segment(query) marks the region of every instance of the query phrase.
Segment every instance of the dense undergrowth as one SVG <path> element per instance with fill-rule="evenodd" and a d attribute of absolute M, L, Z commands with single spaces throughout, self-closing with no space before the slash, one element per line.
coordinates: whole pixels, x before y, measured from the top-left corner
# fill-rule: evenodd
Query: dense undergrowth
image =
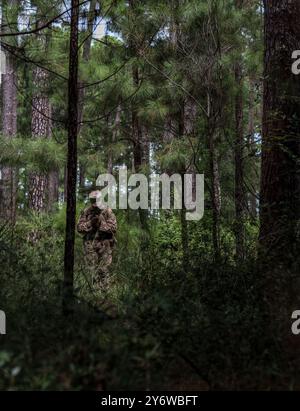
<path fill-rule="evenodd" d="M 118 215 L 119 227 L 118 242 L 112 269 L 112 285 L 108 296 L 104 298 L 93 291 L 85 274 L 81 237 L 76 238 L 75 308 L 72 317 L 63 317 L 61 299 L 63 248 L 63 209 L 54 216 L 27 217 L 19 220 L 14 230 L 7 226 L 2 226 L 0 251 L 1 269 L 0 308 L 7 313 L 7 334 L 0 339 L 0 389 L 76 389 L 144 389 L 163 388 L 208 389 L 271 388 L 273 379 L 280 375 L 280 355 L 274 355 L 275 346 L 265 338 L 261 291 L 253 251 L 255 247 L 256 227 L 249 223 L 249 255 L 244 265 L 236 264 L 232 251 L 234 238 L 230 226 L 222 230 L 222 256 L 217 263 L 213 261 L 213 253 L 210 247 L 209 216 L 201 224 L 189 225 L 190 263 L 188 267 L 182 265 L 181 237 L 179 219 L 176 215 L 152 221 L 150 233 L 142 232 L 129 212 Z M 39 233 L 39 239 L 34 245 L 26 240 L 33 229 Z"/>

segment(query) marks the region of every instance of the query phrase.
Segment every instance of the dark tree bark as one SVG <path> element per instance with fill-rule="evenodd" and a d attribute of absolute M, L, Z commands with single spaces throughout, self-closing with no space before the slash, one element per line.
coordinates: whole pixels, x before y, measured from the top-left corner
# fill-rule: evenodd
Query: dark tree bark
<path fill-rule="evenodd" d="M 180 102 L 180 109 L 177 115 L 178 121 L 178 131 L 179 137 L 186 139 L 190 139 L 195 137 L 195 131 L 197 116 L 197 105 L 194 99 L 189 96 L 184 99 L 179 100 Z M 182 202 L 183 206 L 181 213 L 181 241 L 183 253 L 183 267 L 185 271 L 189 271 L 191 258 L 190 257 L 189 230 L 188 222 L 186 219 L 186 208 L 184 204 L 184 189 L 183 191 Z M 196 160 L 194 153 L 191 156 L 187 161 L 184 168 L 181 172 L 182 181 L 184 181 L 184 174 L 188 173 L 192 175 L 192 200 L 196 201 Z"/>
<path fill-rule="evenodd" d="M 146 140 L 146 136 L 143 132 L 144 130 L 142 125 L 138 116 L 138 106 L 136 101 L 132 101 L 131 108 L 132 139 L 133 143 L 133 163 L 135 172 L 139 173 L 145 164 L 145 160 L 148 156 L 145 151 L 148 147 L 148 143 Z M 139 52 L 142 45 L 138 43 L 137 39 L 138 37 L 137 33 L 132 32 L 128 39 L 128 43 L 130 48 L 135 55 L 139 55 Z M 139 214 L 141 226 L 144 230 L 149 231 L 148 222 L 148 211 L 146 210 L 139 209 Z M 132 81 L 136 88 L 138 88 L 140 84 L 140 77 L 139 68 L 134 61 L 132 69 Z M 131 24 L 134 24 L 134 17 L 136 12 L 136 8 L 138 4 L 138 0 L 129 0 L 129 4 Z"/>
<path fill-rule="evenodd" d="M 244 82 L 243 73 L 243 67 L 241 61 L 236 61 L 234 69 L 235 81 L 237 90 L 235 98 L 235 145 L 234 149 L 235 163 L 235 215 L 236 219 L 235 224 L 236 252 L 237 260 L 243 261 L 245 257 L 245 226 L 246 204 L 246 200 L 244 184 L 244 162 L 243 158 L 244 136 L 244 120 L 243 111 L 244 107 L 243 92 L 243 86 Z M 244 4 L 244 0 L 235 0 L 235 5 L 237 10 L 241 10 Z"/>
<path fill-rule="evenodd" d="M 146 137 L 143 131 L 143 128 L 138 117 L 136 104 L 132 103 L 132 128 L 133 150 L 133 159 L 134 171 L 137 173 L 141 172 L 142 167 L 146 165 L 145 159 L 148 157 L 145 151 L 148 146 L 148 142 L 146 141 Z M 139 209 L 139 213 L 141 225 L 143 229 L 148 230 L 148 211 L 146 210 Z M 133 77 L 137 87 L 139 83 L 138 70 L 133 69 Z"/>
<path fill-rule="evenodd" d="M 2 74 L 2 132 L 4 137 L 10 139 L 16 135 L 17 131 L 17 76 L 14 58 L 9 53 L 5 53 L 6 57 L 6 68 L 5 73 Z M 0 216 L 14 225 L 16 217 L 17 178 L 17 169 L 13 167 L 5 166 L 1 168 L 2 181 L 1 182 L 0 205 Z M 3 3 L 6 5 L 8 10 L 17 5 L 17 0 L 10 0 Z M 6 13 L 3 9 L 2 22 L 5 33 L 7 30 L 7 23 L 5 17 Z"/>
<path fill-rule="evenodd" d="M 297 344 L 291 342 L 290 323 L 291 313 L 299 307 L 299 283 L 296 279 L 299 275 L 299 214 L 300 210 L 299 195 L 299 169 L 300 91 L 300 79 L 291 72 L 291 58 L 293 50 L 299 49 L 300 39 L 300 0 L 265 0 L 265 35 L 263 121 L 262 168 L 261 178 L 260 219 L 260 263 L 262 275 L 264 309 L 266 313 L 266 335 L 272 336 L 271 343 L 275 341 L 277 354 L 279 349 L 284 360 L 282 374 L 286 369 L 286 364 L 293 370 L 292 365 L 299 366 L 295 359 L 299 357 L 299 352 Z M 267 350 L 272 350 L 272 344 Z"/>
<path fill-rule="evenodd" d="M 243 260 L 245 256 L 245 229 L 244 225 L 246 206 L 244 183 L 244 168 L 243 153 L 244 137 L 243 114 L 243 76 L 241 63 L 237 62 L 235 66 L 235 78 L 237 89 L 237 93 L 235 99 L 235 133 L 236 133 L 234 154 L 235 156 L 235 215 L 236 219 L 235 224 L 236 250 L 236 255 L 238 260 Z"/>
<path fill-rule="evenodd" d="M 182 208 L 180 212 L 181 230 L 182 261 L 183 271 L 185 272 L 189 272 L 190 266 L 190 257 L 189 236 L 188 223 L 186 219 L 186 210 L 184 202 L 184 188 L 182 191 Z M 178 105 L 179 109 L 176 117 L 178 130 L 178 137 L 183 139 L 187 137 L 186 128 L 187 125 L 190 125 L 189 121 L 187 118 L 186 103 L 184 99 L 181 97 L 178 101 Z M 187 170 L 187 166 L 185 163 L 180 171 L 182 181 L 184 181 L 184 175 Z"/>
<path fill-rule="evenodd" d="M 116 141 L 120 125 L 121 119 L 121 106 L 119 105 L 116 111 L 114 123 L 112 133 L 112 137 L 111 144 L 113 145 Z M 109 149 L 108 158 L 108 164 L 107 169 L 109 174 L 112 174 L 113 172 L 113 153 L 112 149 Z"/>
<path fill-rule="evenodd" d="M 183 270 L 184 272 L 188 272 L 190 268 L 189 238 L 188 223 L 186 219 L 186 210 L 184 205 L 180 211 L 181 231 L 181 236 L 182 256 L 182 262 Z M 184 203 L 184 195 L 182 199 L 183 205 Z"/>
<path fill-rule="evenodd" d="M 209 183 L 208 187 L 210 192 L 212 215 L 212 237 L 214 257 L 215 262 L 219 262 L 221 255 L 221 240 L 220 236 L 221 208 L 222 203 L 221 188 L 219 165 L 220 161 L 218 147 L 222 133 L 223 124 L 224 124 L 222 115 L 225 102 L 220 66 L 216 64 L 216 55 L 222 60 L 222 42 L 220 36 L 218 19 L 215 18 L 215 13 L 217 13 L 217 2 L 211 2 L 209 9 L 209 18 L 207 24 L 205 24 L 206 51 L 205 55 L 207 61 L 207 65 L 202 75 L 204 86 L 206 90 L 206 127 L 207 139 L 209 178 Z"/>
<path fill-rule="evenodd" d="M 75 235 L 76 213 L 76 194 L 77 172 L 77 145 L 78 123 L 78 33 L 79 11 L 79 0 L 72 0 L 70 43 L 69 60 L 68 102 L 68 147 L 67 170 L 67 199 L 66 222 L 65 250 L 64 259 L 64 284 L 63 307 L 65 313 L 72 311 L 73 299 L 74 265 L 74 249 Z"/>
<path fill-rule="evenodd" d="M 196 101 L 189 97 L 185 99 L 184 108 L 184 120 L 185 138 L 196 138 L 196 122 L 198 113 Z M 196 199 L 196 167 L 195 165 L 197 160 L 195 151 L 193 152 L 191 157 L 188 161 L 187 172 L 193 176 L 192 191 L 192 198 L 194 202 Z"/>
<path fill-rule="evenodd" d="M 90 53 L 92 41 L 92 37 L 94 24 L 96 17 L 96 10 L 97 0 L 91 0 L 87 19 L 87 30 L 84 35 L 85 37 L 83 47 L 82 59 L 84 64 L 87 64 L 90 58 Z M 83 82 L 79 81 L 78 85 L 79 89 L 78 106 L 78 136 L 81 130 L 84 112 L 84 106 L 85 90 Z M 86 169 L 85 164 L 79 161 L 79 194 L 83 197 L 85 193 L 85 175 Z"/>
<path fill-rule="evenodd" d="M 249 80 L 249 103 L 248 126 L 248 134 L 247 143 L 249 156 L 254 156 L 256 151 L 255 148 L 255 81 L 252 77 Z M 249 206 L 249 210 L 252 217 L 256 219 L 257 213 L 257 206 L 256 189 L 256 185 L 254 185 L 251 192 L 248 193 Z"/>
<path fill-rule="evenodd" d="M 217 150 L 216 143 L 218 116 L 218 109 L 213 104 L 212 98 L 209 91 L 207 93 L 207 141 L 209 156 L 210 192 L 212 212 L 212 236 L 214 252 L 214 257 L 215 261 L 218 261 L 221 253 L 220 248 L 220 229 L 221 207 L 221 189 L 219 169 L 218 151 Z"/>
<path fill-rule="evenodd" d="M 221 191 L 219 169 L 218 158 L 218 154 L 216 149 L 215 138 L 215 133 L 209 133 L 208 139 L 209 155 L 210 173 L 211 189 L 210 191 L 212 207 L 213 222 L 212 231 L 212 235 L 214 250 L 214 257 L 216 261 L 220 258 L 220 226 L 221 204 Z"/>
<path fill-rule="evenodd" d="M 260 243 L 265 257 L 271 257 L 267 260 L 276 266 L 292 261 L 298 256 L 297 243 L 297 229 L 299 235 L 299 215 L 300 211 L 299 192 L 299 168 L 300 106 L 300 80 L 291 72 L 291 57 L 293 51 L 299 49 L 300 41 L 300 2 L 296 0 L 265 0 L 265 42 L 264 75 L 263 131 L 262 162 L 260 221 Z"/>
<path fill-rule="evenodd" d="M 54 170 L 49 173 L 48 182 L 48 211 L 50 212 L 54 210 L 54 204 L 58 202 L 59 196 L 59 172 L 58 170 Z"/>
<path fill-rule="evenodd" d="M 138 107 L 134 102 L 132 105 L 132 131 L 133 147 L 134 167 L 136 172 L 140 171 L 142 167 L 146 165 L 149 158 L 149 144 L 145 127 L 142 125 L 138 116 Z M 138 68 L 133 68 L 133 80 L 136 87 L 140 85 L 139 72 Z"/>
<path fill-rule="evenodd" d="M 64 168 L 64 196 L 63 196 L 65 204 L 67 201 L 67 165 L 65 165 Z"/>
<path fill-rule="evenodd" d="M 194 132 L 197 108 L 196 109 L 195 101 L 189 96 L 185 98 L 179 97 L 174 100 L 169 102 L 171 114 L 168 115 L 165 122 L 165 129 L 163 139 L 166 144 L 170 144 L 174 138 L 180 138 L 185 139 L 192 136 Z M 170 26 L 170 35 L 169 39 L 170 51 L 173 55 L 174 59 L 179 61 L 182 57 L 180 51 L 185 40 L 179 19 L 180 1 L 176 0 L 172 2 L 172 6 Z M 188 222 L 186 219 L 186 208 L 184 202 L 184 190 L 183 188 L 182 197 L 182 208 L 180 212 L 181 239 L 182 255 L 182 267 L 184 272 L 189 272 L 190 268 L 190 258 L 189 229 Z M 188 163 L 184 165 L 180 171 L 182 181 L 184 181 L 184 174 L 187 172 L 195 175 L 194 159 L 188 159 Z M 193 200 L 195 197 L 195 180 L 193 180 L 192 192 Z M 174 105 L 178 109 L 172 113 Z M 171 170 L 164 170 L 169 174 L 171 174 Z"/>
<path fill-rule="evenodd" d="M 97 0 L 91 0 L 88 14 L 87 23 L 87 30 L 84 36 L 85 36 L 84 40 L 82 57 L 83 63 L 88 63 L 90 57 L 90 53 L 93 34 L 93 29 L 96 16 L 96 10 Z M 81 124 L 83 116 L 85 89 L 81 80 L 78 84 L 79 89 L 78 106 L 78 135 L 81 129 Z"/>

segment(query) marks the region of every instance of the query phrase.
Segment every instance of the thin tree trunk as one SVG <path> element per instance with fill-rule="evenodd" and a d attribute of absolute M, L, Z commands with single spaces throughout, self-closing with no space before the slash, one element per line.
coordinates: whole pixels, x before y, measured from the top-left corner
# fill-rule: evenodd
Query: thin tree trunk
<path fill-rule="evenodd" d="M 68 148 L 67 171 L 67 199 L 66 222 L 65 250 L 64 259 L 64 283 L 63 308 L 65 313 L 72 311 L 73 301 L 74 264 L 74 251 L 75 235 L 76 213 L 76 194 L 77 172 L 77 145 L 78 123 L 78 33 L 79 11 L 79 0 L 72 0 L 70 41 L 69 64 L 68 99 Z"/>
<path fill-rule="evenodd" d="M 234 148 L 235 164 L 235 220 L 236 258 L 240 261 L 244 260 L 245 256 L 245 226 L 246 202 L 244 184 L 244 164 L 243 155 L 244 137 L 243 110 L 244 106 L 243 95 L 243 83 L 244 85 L 242 62 L 236 61 L 234 69 L 235 81 L 237 89 L 235 100 L 235 148 Z M 235 0 L 235 7 L 240 11 L 244 4 L 243 0 Z"/>
<path fill-rule="evenodd" d="M 85 193 L 85 185 L 86 167 L 84 163 L 79 161 L 79 194 L 81 198 L 83 198 Z"/>
<path fill-rule="evenodd" d="M 218 260 L 220 256 L 220 224 L 221 202 L 221 193 L 219 171 L 218 158 L 216 149 L 215 144 L 215 137 L 213 133 L 209 135 L 209 156 L 210 168 L 211 190 L 211 198 L 212 206 L 213 222 L 212 235 L 213 239 L 214 253 L 215 260 Z"/>
<path fill-rule="evenodd" d="M 133 155 L 134 169 L 136 173 L 139 173 L 145 164 L 142 160 L 146 157 L 143 152 L 143 141 L 145 137 L 143 136 L 142 127 L 139 120 L 137 112 L 137 108 L 133 104 L 132 111 L 132 127 L 133 149 Z M 149 229 L 148 224 L 148 214 L 147 210 L 139 209 L 139 213 L 141 225 L 143 229 L 147 230 Z M 138 71 L 133 70 L 135 84 L 138 84 L 139 81 L 138 76 Z"/>
<path fill-rule="evenodd" d="M 238 260 L 243 260 L 245 256 L 245 229 L 244 225 L 246 204 L 244 186 L 244 170 L 243 151 L 244 137 L 243 114 L 243 77 L 241 64 L 238 61 L 235 66 L 235 78 L 237 89 L 237 93 L 235 99 L 235 127 L 236 129 L 235 150 L 235 214 L 236 219 L 235 223 L 236 255 Z"/>
<path fill-rule="evenodd" d="M 90 57 L 90 53 L 92 41 L 92 37 L 94 24 L 96 16 L 96 10 L 97 0 L 91 0 L 88 14 L 87 23 L 87 30 L 84 35 L 85 37 L 83 47 L 83 52 L 82 59 L 84 64 L 88 64 Z M 79 81 L 78 84 L 79 91 L 78 104 L 78 136 L 81 130 L 84 112 L 84 107 L 85 89 L 83 86 L 83 82 Z M 79 161 L 79 194 L 83 197 L 85 193 L 85 173 L 86 169 L 85 164 Z"/>
<path fill-rule="evenodd" d="M 179 114 L 180 123 L 178 131 L 185 139 L 189 138 L 193 138 L 195 135 L 195 128 L 197 116 L 197 106 L 195 102 L 191 97 L 187 97 L 187 98 L 181 101 L 181 110 Z M 190 255 L 189 236 L 188 223 L 186 219 L 186 209 L 184 205 L 181 214 L 181 235 L 183 254 L 183 265 L 188 272 L 190 268 Z M 188 163 L 186 164 L 185 169 L 182 174 L 182 179 L 184 179 L 184 173 L 188 172 L 188 173 L 192 175 L 192 200 L 195 201 L 196 199 L 196 172 L 195 161 L 197 160 L 194 155 L 196 153 L 192 153 L 192 157 L 188 159 Z M 184 189 L 183 191 L 182 205 L 184 203 Z"/>
<path fill-rule="evenodd" d="M 174 130 L 177 131 L 179 138 L 185 138 L 192 133 L 194 124 L 193 120 L 193 102 L 188 99 L 180 98 L 175 103 L 179 108 L 175 116 L 169 115 L 166 122 L 167 127 L 164 136 L 164 140 L 167 144 L 171 142 L 174 137 Z M 188 223 L 186 219 L 186 210 L 184 202 L 184 189 L 182 195 L 182 210 L 180 211 L 181 233 L 182 263 L 184 272 L 189 272 L 190 266 L 190 257 L 189 236 Z M 180 42 L 182 39 L 182 33 L 179 21 L 178 20 L 178 11 L 181 3 L 177 0 L 172 3 L 172 14 L 170 32 L 170 45 L 171 51 L 176 59 L 180 58 Z M 181 170 L 182 182 L 184 178 L 184 174 L 187 170 L 188 166 L 186 166 L 184 170 Z"/>
<path fill-rule="evenodd" d="M 255 83 L 254 79 L 250 78 L 249 83 L 249 103 L 248 126 L 248 142 L 247 140 L 248 150 L 249 153 L 252 157 L 252 153 L 255 153 Z M 257 215 L 257 206 L 256 193 L 249 192 L 248 194 L 250 210 L 251 215 L 255 218 Z"/>
<path fill-rule="evenodd" d="M 188 272 L 190 267 L 189 250 L 189 238 L 188 227 L 188 223 L 186 219 L 186 210 L 183 205 L 183 207 L 180 211 L 181 231 L 181 236 L 182 256 L 182 263 L 184 272 Z"/>
<path fill-rule="evenodd" d="M 145 136 L 143 136 L 143 128 L 140 122 L 138 115 L 138 107 L 135 101 L 133 100 L 131 110 L 132 131 L 133 149 L 133 153 L 134 169 L 136 173 L 139 173 L 144 165 L 143 160 L 145 157 L 143 153 L 143 149 Z M 148 222 L 148 211 L 146 210 L 139 209 L 139 214 L 141 226 L 144 230 L 149 231 Z M 140 77 L 139 68 L 134 61 L 132 69 L 132 80 L 135 87 L 139 87 L 140 83 Z M 135 33 L 131 33 L 128 41 L 130 49 L 134 51 L 138 56 L 138 46 L 137 41 Z M 133 20 L 137 2 L 136 0 L 129 0 L 129 7 L 131 11 L 131 16 L 129 17 Z"/>
<path fill-rule="evenodd" d="M 184 272 L 189 272 L 190 266 L 189 238 L 188 223 L 186 219 L 186 210 L 184 202 L 184 188 L 182 191 L 182 208 L 180 212 L 181 230 L 181 235 L 182 257 L 182 263 Z M 177 114 L 178 134 L 179 138 L 186 139 L 186 105 L 184 99 L 179 99 L 178 103 L 179 109 Z M 184 181 L 184 175 L 186 171 L 187 166 L 185 164 L 180 171 L 182 181 Z"/>
<path fill-rule="evenodd" d="M 52 170 L 54 171 L 50 171 L 48 179 L 48 210 L 49 212 L 53 211 L 55 203 L 57 203 L 59 199 L 59 171 L 57 170 Z"/>
<path fill-rule="evenodd" d="M 49 172 L 48 176 L 47 201 L 47 207 L 49 212 L 54 211 L 54 207 L 57 202 L 58 204 L 59 198 L 59 171 L 58 169 L 54 169 Z M 51 121 L 52 113 L 52 107 L 49 101 L 49 109 L 48 134 L 48 138 L 52 138 L 52 119 Z"/>
<path fill-rule="evenodd" d="M 116 141 L 120 125 L 121 119 L 121 106 L 119 105 L 116 112 L 114 124 L 112 134 L 112 138 L 111 145 L 113 145 Z M 108 165 L 107 170 L 108 168 L 108 173 L 111 174 L 113 173 L 113 151 L 110 147 L 108 155 Z"/>
<path fill-rule="evenodd" d="M 63 197 L 64 203 L 67 203 L 67 165 L 65 165 L 64 168 L 64 193 Z"/>
<path fill-rule="evenodd" d="M 190 138 L 194 138 L 196 135 L 195 129 L 197 117 L 197 105 L 195 101 L 190 97 L 186 99 L 184 111 L 184 125 L 186 137 Z M 195 152 L 192 153 L 192 158 L 190 158 L 187 170 L 188 173 L 192 174 L 193 178 L 192 187 L 192 200 L 196 202 L 196 168 L 195 163 L 197 160 L 195 157 Z"/>
<path fill-rule="evenodd" d="M 142 151 L 142 129 L 139 118 L 138 117 L 138 108 L 133 102 L 132 107 L 132 136 L 134 144 L 133 150 L 133 154 L 135 170 L 137 172 L 139 172 L 141 168 L 142 164 L 142 160 L 143 156 Z M 138 68 L 134 68 L 133 71 L 133 81 L 136 87 L 138 87 L 140 81 L 139 79 L 139 75 Z"/>
<path fill-rule="evenodd" d="M 220 259 L 220 225 L 221 203 L 221 191 L 219 171 L 218 156 L 217 150 L 215 144 L 216 124 L 212 124 L 212 118 L 213 111 L 211 97 L 209 93 L 207 93 L 207 123 L 208 145 L 209 157 L 210 179 L 210 191 L 212 211 L 212 236 L 214 251 L 214 257 L 216 261 Z M 213 120 L 216 121 L 216 118 Z"/>
<path fill-rule="evenodd" d="M 84 34 L 85 38 L 84 39 L 82 59 L 84 64 L 88 64 L 90 57 L 90 53 L 92 41 L 92 37 L 94 24 L 95 20 L 95 15 L 97 0 L 91 0 L 88 14 L 87 23 L 87 30 Z M 78 92 L 78 134 L 80 133 L 81 127 L 81 123 L 83 118 L 84 104 L 85 88 L 82 86 L 84 85 L 82 81 L 79 81 L 78 84 L 79 91 Z"/>

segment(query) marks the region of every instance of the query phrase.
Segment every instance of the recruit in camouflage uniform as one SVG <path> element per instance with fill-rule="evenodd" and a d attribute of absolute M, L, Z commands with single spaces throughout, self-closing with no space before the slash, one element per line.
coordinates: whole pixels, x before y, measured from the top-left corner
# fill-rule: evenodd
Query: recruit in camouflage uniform
<path fill-rule="evenodd" d="M 90 193 L 91 206 L 87 208 L 82 212 L 78 222 L 77 229 L 79 233 L 83 235 L 85 255 L 86 264 L 92 281 L 92 285 L 96 288 L 103 291 L 107 290 L 109 283 L 109 267 L 112 262 L 112 254 L 115 243 L 115 237 L 117 226 L 116 217 L 110 208 L 105 208 L 101 210 L 97 205 L 96 200 L 98 195 L 98 191 Z"/>

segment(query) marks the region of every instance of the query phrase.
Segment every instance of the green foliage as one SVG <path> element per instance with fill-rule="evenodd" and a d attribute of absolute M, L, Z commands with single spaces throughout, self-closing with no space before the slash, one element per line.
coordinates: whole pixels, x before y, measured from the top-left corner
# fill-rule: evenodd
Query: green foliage
<path fill-rule="evenodd" d="M 40 138 L 30 139 L 20 138 L 8 139 L 4 137 L 1 137 L 0 142 L 2 149 L 0 156 L 1 164 L 20 167 L 26 167 L 26 171 L 38 171 L 46 173 L 54 169 L 58 169 L 63 167 L 65 160 L 65 147 L 53 140 Z"/>
<path fill-rule="evenodd" d="M 235 378 L 235 373 L 247 369 L 248 376 L 250 360 L 255 373 L 255 367 L 266 359 L 264 351 L 253 363 L 253 341 L 259 326 L 260 317 L 259 306 L 253 311 L 256 289 L 253 282 L 254 272 L 251 267 L 237 269 L 232 262 L 232 239 L 228 233 L 223 235 L 223 242 L 229 242 L 224 260 L 218 268 L 211 264 L 211 246 L 209 220 L 204 220 L 201 224 L 191 223 L 191 258 L 193 263 L 190 273 L 183 272 L 181 266 L 182 255 L 180 221 L 176 214 L 161 215 L 159 219 L 153 219 L 150 237 L 140 229 L 134 215 L 130 212 L 118 212 L 118 240 L 112 272 L 113 285 L 110 291 L 108 305 L 99 294 L 92 293 L 86 281 L 80 236 L 76 244 L 76 262 L 75 291 L 78 298 L 73 319 L 65 319 L 61 313 L 61 297 L 64 209 L 51 217 L 46 214 L 19 220 L 12 237 L 8 235 L 3 241 L 10 242 L 11 256 L 9 261 L 1 257 L 1 264 L 3 268 L 2 285 L 0 291 L 1 307 L 5 308 L 10 328 L 5 340 L 1 340 L 0 355 L 1 388 L 22 389 L 98 389 L 104 385 L 110 389 L 145 389 L 148 385 L 156 387 L 164 382 L 170 384 L 172 369 L 162 366 L 184 357 L 190 358 L 201 371 L 197 378 L 222 387 L 225 378 Z M 34 230 L 40 240 L 33 244 L 26 240 Z"/>
<path fill-rule="evenodd" d="M 181 171 L 185 170 L 186 160 L 187 153 L 191 151 L 191 146 L 189 141 L 180 139 L 173 139 L 169 145 L 165 145 L 164 151 L 159 154 L 159 159 L 162 169 L 171 169 L 175 171 Z"/>

